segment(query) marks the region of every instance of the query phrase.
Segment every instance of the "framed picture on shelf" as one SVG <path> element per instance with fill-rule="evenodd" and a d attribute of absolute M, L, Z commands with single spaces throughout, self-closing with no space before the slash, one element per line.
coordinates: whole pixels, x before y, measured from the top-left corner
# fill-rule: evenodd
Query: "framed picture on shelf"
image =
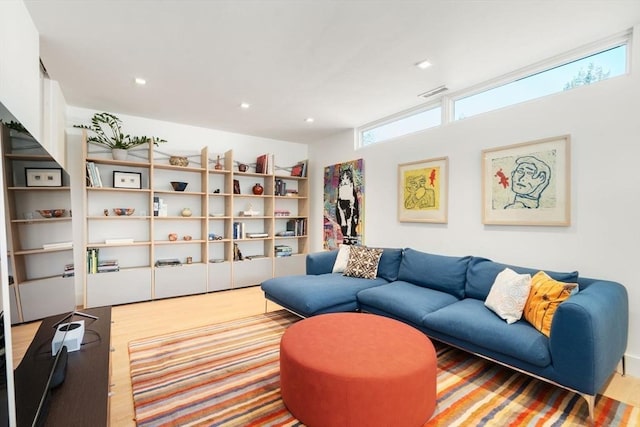
<path fill-rule="evenodd" d="M 564 135 L 519 144 L 482 150 L 482 220 L 484 224 L 509 225 L 570 226 L 570 135 Z"/>
<path fill-rule="evenodd" d="M 141 173 L 136 172 L 113 171 L 113 188 L 137 189 L 141 189 Z"/>
<path fill-rule="evenodd" d="M 26 187 L 62 187 L 62 168 L 25 168 Z"/>
<path fill-rule="evenodd" d="M 411 162 L 398 165 L 398 221 L 403 222 L 414 222 L 447 223 L 448 191 L 448 157 L 442 157 Z"/>
<path fill-rule="evenodd" d="M 241 194 L 241 192 L 239 180 L 235 179 L 233 181 L 233 194 Z"/>

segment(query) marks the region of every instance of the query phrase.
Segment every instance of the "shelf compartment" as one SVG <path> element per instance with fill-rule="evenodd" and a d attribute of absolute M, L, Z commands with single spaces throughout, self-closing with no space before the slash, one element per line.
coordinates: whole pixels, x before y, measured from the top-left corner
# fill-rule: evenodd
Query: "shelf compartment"
<path fill-rule="evenodd" d="M 27 322 L 62 313 L 75 310 L 75 294 L 74 277 L 69 277 L 65 278 L 58 276 L 24 282 L 19 284 L 19 289 L 20 299 L 22 307 L 23 321 Z"/>
<path fill-rule="evenodd" d="M 157 267 L 154 268 L 155 281 L 154 298 L 165 298 L 204 293 L 207 291 L 206 285 L 207 277 L 207 264 L 201 263 L 196 263 L 192 264 L 185 264 L 177 266 Z"/>
<path fill-rule="evenodd" d="M 87 275 L 86 288 L 86 307 L 96 307 L 108 305 L 115 305 L 142 301 L 151 300 L 152 269 L 148 267 L 140 268 L 126 268 L 116 272 L 111 272 Z"/>

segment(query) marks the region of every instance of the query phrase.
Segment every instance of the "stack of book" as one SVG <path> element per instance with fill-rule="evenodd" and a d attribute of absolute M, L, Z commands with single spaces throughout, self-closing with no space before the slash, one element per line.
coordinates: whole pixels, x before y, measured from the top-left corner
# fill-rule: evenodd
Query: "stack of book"
<path fill-rule="evenodd" d="M 241 222 L 234 222 L 233 225 L 233 239 L 236 240 L 240 240 L 245 238 L 246 237 L 245 228 L 245 223 Z"/>
<path fill-rule="evenodd" d="M 276 196 L 285 196 L 286 194 L 286 184 L 283 180 L 278 178 L 279 179 L 275 179 L 275 185 L 274 192 Z"/>
<path fill-rule="evenodd" d="M 263 174 L 273 174 L 273 169 L 274 155 L 270 153 L 268 154 L 264 154 L 257 157 L 256 164 L 256 173 Z"/>
<path fill-rule="evenodd" d="M 88 248 L 86 254 L 87 274 L 94 274 L 98 273 L 98 264 L 99 248 Z"/>
<path fill-rule="evenodd" d="M 64 271 L 62 277 L 73 277 L 74 275 L 74 264 L 70 263 L 72 264 L 66 264 L 64 268 Z"/>
<path fill-rule="evenodd" d="M 303 217 L 298 219 L 294 219 L 287 221 L 287 231 L 293 231 L 295 236 L 306 236 L 307 221 Z"/>
<path fill-rule="evenodd" d="M 287 257 L 292 255 L 292 249 L 290 246 L 286 245 L 276 245 L 274 246 L 275 252 L 275 256 L 278 257 Z"/>
<path fill-rule="evenodd" d="M 119 265 L 117 260 L 102 260 L 104 261 L 100 261 L 99 260 L 97 269 L 98 273 L 110 272 L 119 271 Z"/>
<path fill-rule="evenodd" d="M 90 187 L 102 188 L 103 187 L 99 171 L 97 165 L 93 162 L 86 162 L 87 174 L 87 185 Z"/>
<path fill-rule="evenodd" d="M 307 176 L 307 172 L 308 160 L 304 160 L 299 162 L 299 163 L 292 167 L 291 172 L 291 176 L 300 177 L 305 177 Z"/>

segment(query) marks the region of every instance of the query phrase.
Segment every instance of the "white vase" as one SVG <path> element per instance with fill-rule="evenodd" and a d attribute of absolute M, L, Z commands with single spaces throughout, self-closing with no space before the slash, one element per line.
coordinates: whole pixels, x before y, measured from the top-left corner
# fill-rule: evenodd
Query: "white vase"
<path fill-rule="evenodd" d="M 128 151 L 125 149 L 119 149 L 115 148 L 113 149 L 112 150 L 112 156 L 114 160 L 126 160 L 128 155 Z"/>

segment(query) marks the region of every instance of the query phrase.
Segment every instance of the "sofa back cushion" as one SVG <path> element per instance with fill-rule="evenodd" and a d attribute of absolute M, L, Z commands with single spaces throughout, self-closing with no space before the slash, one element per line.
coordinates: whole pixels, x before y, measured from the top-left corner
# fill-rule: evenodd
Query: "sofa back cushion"
<path fill-rule="evenodd" d="M 383 252 L 379 262 L 377 276 L 385 279 L 390 282 L 398 280 L 398 273 L 403 255 L 403 249 L 393 248 L 382 248 Z"/>
<path fill-rule="evenodd" d="M 398 280 L 409 282 L 416 285 L 446 292 L 459 298 L 464 298 L 465 294 L 465 282 L 467 266 L 471 258 L 470 256 L 460 257 L 437 255 L 421 252 L 407 247 L 404 251 L 398 274 Z"/>
<path fill-rule="evenodd" d="M 533 277 L 538 272 L 542 269 L 529 268 L 498 263 L 485 258 L 477 257 L 473 257 L 468 264 L 466 279 L 465 296 L 485 301 L 488 295 L 497 275 L 507 267 L 519 274 L 529 274 Z M 559 272 L 544 270 L 553 279 L 564 282 L 575 283 L 578 279 L 578 271 L 568 272 Z"/>

